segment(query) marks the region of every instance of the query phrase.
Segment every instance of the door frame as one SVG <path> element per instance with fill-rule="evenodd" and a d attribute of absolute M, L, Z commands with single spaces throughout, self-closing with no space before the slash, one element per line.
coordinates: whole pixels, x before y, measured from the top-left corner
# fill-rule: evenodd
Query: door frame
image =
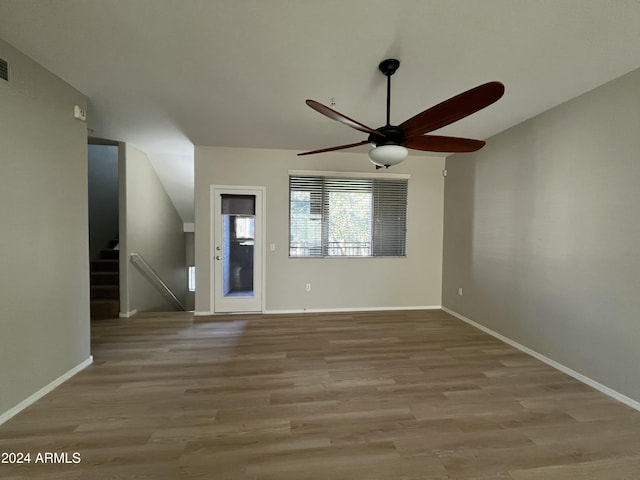
<path fill-rule="evenodd" d="M 265 233 L 266 217 L 266 187 L 262 186 L 230 185 L 210 185 L 210 256 L 209 260 L 210 264 L 210 291 L 211 311 L 213 314 L 222 313 L 260 313 L 265 311 L 266 299 L 265 301 L 266 257 Z M 260 215 L 261 220 L 259 229 L 255 233 L 256 243 L 254 253 L 254 262 L 256 262 L 256 253 L 259 253 L 259 264 L 260 272 L 259 276 L 260 288 L 260 311 L 240 310 L 228 312 L 218 311 L 216 303 L 216 290 L 217 286 L 216 277 L 216 243 L 215 216 L 218 215 L 215 206 L 216 194 L 225 193 L 238 195 L 259 193 L 261 198 L 261 205 L 259 210 L 256 204 L 256 216 Z"/>

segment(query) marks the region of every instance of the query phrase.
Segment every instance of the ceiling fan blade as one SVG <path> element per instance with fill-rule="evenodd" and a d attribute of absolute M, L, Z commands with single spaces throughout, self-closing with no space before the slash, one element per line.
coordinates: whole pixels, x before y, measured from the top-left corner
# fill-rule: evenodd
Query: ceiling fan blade
<path fill-rule="evenodd" d="M 331 119 L 344 124 L 362 132 L 382 135 L 378 131 L 360 123 L 314 100 L 307 99 L 306 104 L 315 110 Z"/>
<path fill-rule="evenodd" d="M 484 141 L 472 139 L 455 137 L 430 135 L 411 137 L 405 142 L 405 146 L 410 149 L 425 151 L 438 152 L 464 153 L 477 151 L 485 145 Z"/>
<path fill-rule="evenodd" d="M 417 136 L 430 132 L 450 124 L 461 119 L 486 107 L 501 98 L 504 93 L 504 86 L 502 83 L 493 81 L 476 87 L 442 102 L 418 114 L 398 126 L 404 133 L 406 138 Z"/>
<path fill-rule="evenodd" d="M 350 148 L 362 145 L 369 143 L 368 139 L 356 143 L 327 148 L 311 151 L 300 153 L 296 155 L 301 156 L 320 153 L 338 150 Z"/>

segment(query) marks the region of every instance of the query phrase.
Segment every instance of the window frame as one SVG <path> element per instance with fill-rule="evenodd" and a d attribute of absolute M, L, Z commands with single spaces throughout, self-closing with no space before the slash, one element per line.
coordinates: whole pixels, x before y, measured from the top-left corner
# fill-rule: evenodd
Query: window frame
<path fill-rule="evenodd" d="M 288 244 L 288 257 L 298 259 L 355 259 L 378 258 L 407 258 L 408 254 L 409 208 L 409 184 L 410 174 L 386 173 L 326 171 L 289 170 L 288 175 L 288 231 L 289 235 Z M 325 243 L 324 235 L 321 234 L 320 251 L 320 255 L 291 255 L 292 226 L 291 207 L 291 178 L 296 176 L 305 177 L 317 177 L 325 179 L 341 179 L 368 180 L 402 180 L 406 181 L 406 201 L 404 213 L 404 227 L 405 225 L 403 250 L 404 254 L 400 255 L 376 255 L 375 234 L 373 226 L 370 235 L 370 255 L 324 255 L 328 247 Z M 323 198 L 322 205 L 321 223 L 324 225 L 326 221 L 325 216 L 326 205 Z M 373 211 L 373 206 L 375 199 L 372 195 L 372 213 L 371 222 L 375 222 L 375 217 Z"/>

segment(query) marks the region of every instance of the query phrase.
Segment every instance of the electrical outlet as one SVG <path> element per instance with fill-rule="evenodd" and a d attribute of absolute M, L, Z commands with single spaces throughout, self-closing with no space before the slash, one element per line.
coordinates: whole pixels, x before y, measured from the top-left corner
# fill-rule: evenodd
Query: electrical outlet
<path fill-rule="evenodd" d="M 311 291 L 311 285 L 310 283 L 306 283 L 305 288 L 306 291 L 309 292 Z"/>
<path fill-rule="evenodd" d="M 462 287 L 458 287 L 457 292 L 458 295 L 461 296 L 463 295 L 463 289 Z"/>

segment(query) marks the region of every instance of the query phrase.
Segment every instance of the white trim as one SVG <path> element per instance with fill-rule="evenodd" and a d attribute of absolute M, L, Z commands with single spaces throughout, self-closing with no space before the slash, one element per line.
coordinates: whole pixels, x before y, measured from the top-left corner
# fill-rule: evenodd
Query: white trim
<path fill-rule="evenodd" d="M 264 310 L 261 312 L 239 312 L 217 313 L 209 311 L 194 311 L 194 316 L 204 316 L 227 315 L 234 313 L 250 315 L 262 314 L 266 315 L 283 314 L 316 313 L 338 313 L 361 312 L 383 311 L 422 310 L 438 310 L 443 308 L 439 305 L 434 305 L 432 306 L 406 306 L 384 307 L 367 307 L 333 308 L 307 309 L 282 309 Z"/>
<path fill-rule="evenodd" d="M 266 310 L 262 313 L 266 315 L 275 314 L 287 314 L 310 313 L 338 313 L 361 312 L 386 311 L 417 310 L 437 310 L 443 308 L 439 305 L 435 305 L 431 306 L 405 306 L 383 307 L 370 307 L 336 308 L 321 308 L 315 309 L 311 308 L 307 309 L 286 309 Z"/>
<path fill-rule="evenodd" d="M 365 172 L 320 171 L 300 170 L 289 170 L 288 175 L 309 176 L 319 176 L 345 178 L 365 178 L 402 179 L 409 179 L 411 174 L 379 172 L 379 173 L 369 171 Z"/>
<path fill-rule="evenodd" d="M 137 313 L 137 309 L 134 309 L 128 312 L 119 312 L 119 318 L 129 318 L 133 316 Z"/>
<path fill-rule="evenodd" d="M 34 393 L 7 411 L 0 415 L 0 425 L 1 425 L 44 396 L 69 379 L 93 363 L 93 355 L 88 358 L 56 379 Z"/>
<path fill-rule="evenodd" d="M 446 307 L 442 307 L 442 310 L 478 329 L 500 340 L 558 370 L 607 395 L 636 410 L 640 411 L 640 402 L 633 399 L 604 385 L 557 362 L 537 352 L 466 317 Z"/>

